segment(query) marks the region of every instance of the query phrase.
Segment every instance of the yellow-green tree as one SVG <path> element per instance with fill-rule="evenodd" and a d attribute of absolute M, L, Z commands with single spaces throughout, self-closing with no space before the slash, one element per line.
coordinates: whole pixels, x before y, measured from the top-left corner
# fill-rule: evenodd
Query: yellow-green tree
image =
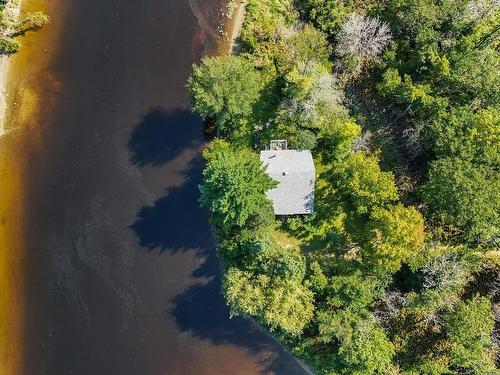
<path fill-rule="evenodd" d="M 402 262 L 407 262 L 424 248 L 424 221 L 422 215 L 413 207 L 405 207 L 401 204 L 396 205 L 388 208 L 374 208 L 370 215 L 370 218 L 366 226 L 364 237 L 364 242 L 361 247 L 361 251 L 363 262 L 372 267 L 380 268 L 390 272 L 396 272 L 400 267 Z"/>
<path fill-rule="evenodd" d="M 376 157 L 367 155 L 362 152 L 354 152 L 341 162 L 336 164 L 333 169 L 330 180 L 332 184 L 339 194 L 345 198 L 357 214 L 367 214 L 372 207 L 382 207 L 393 201 L 397 200 L 398 196 L 396 188 L 393 174 L 389 172 L 383 172 L 380 168 Z"/>

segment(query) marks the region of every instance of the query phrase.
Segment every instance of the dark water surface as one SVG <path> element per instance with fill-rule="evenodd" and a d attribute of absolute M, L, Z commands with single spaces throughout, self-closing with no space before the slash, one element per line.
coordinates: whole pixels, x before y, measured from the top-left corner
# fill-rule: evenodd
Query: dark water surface
<path fill-rule="evenodd" d="M 184 86 L 192 65 L 203 53 L 215 53 L 215 38 L 221 6 L 216 0 L 46 0 L 57 32 L 43 31 L 32 43 L 45 43 L 35 48 L 54 54 L 43 69 L 43 76 L 35 77 L 38 100 L 36 115 L 28 120 L 36 129 L 36 141 L 23 151 L 28 179 L 26 183 L 26 314 L 24 320 L 24 373 L 28 375 L 65 375 L 254 374 L 259 373 L 302 374 L 301 366 L 247 320 L 228 318 L 228 311 L 219 292 L 219 271 L 206 213 L 198 207 L 197 198 L 202 166 L 200 152 L 204 140 L 200 120 L 187 110 L 187 98 Z"/>

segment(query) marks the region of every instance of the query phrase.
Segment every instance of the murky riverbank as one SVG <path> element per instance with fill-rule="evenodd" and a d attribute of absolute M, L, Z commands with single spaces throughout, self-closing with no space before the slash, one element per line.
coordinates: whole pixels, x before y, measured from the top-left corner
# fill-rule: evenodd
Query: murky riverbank
<path fill-rule="evenodd" d="M 2 259 L 8 272 L 0 274 L 0 281 L 9 293 L 2 293 L 2 317 L 7 316 L 9 324 L 0 327 L 8 335 L 3 347 L 2 374 L 97 374 L 211 374 L 302 373 L 295 360 L 279 349 L 272 340 L 245 319 L 228 320 L 228 311 L 219 293 L 219 272 L 206 212 L 197 207 L 198 187 L 202 167 L 200 153 L 204 141 L 200 120 L 189 112 L 184 84 L 193 64 L 205 53 L 215 53 L 221 5 L 208 0 L 61 0 L 26 1 L 27 7 L 45 7 L 53 22 L 45 31 L 26 36 L 23 49 L 13 62 L 9 86 L 9 115 L 7 135 L 0 140 L 2 191 Z"/>
<path fill-rule="evenodd" d="M 29 33 L 22 40 L 24 47 L 22 51 L 10 58 L 8 76 L 6 76 L 5 93 L 9 110 L 4 120 L 4 133 L 0 138 L 0 293 L 0 374 L 21 374 L 26 373 L 24 366 L 26 360 L 24 347 L 26 303 L 27 279 L 32 270 L 26 267 L 29 262 L 29 255 L 26 250 L 30 233 L 26 231 L 26 218 L 31 214 L 31 208 L 27 203 L 29 187 L 33 177 L 30 155 L 42 145 L 39 110 L 40 95 L 47 91 L 43 88 L 48 81 L 46 74 L 51 58 L 48 47 L 57 29 L 59 23 L 55 22 L 50 30 L 42 34 Z M 33 0 L 24 0 L 22 4 L 24 12 L 45 9 L 45 2 Z M 44 52 L 34 45 L 45 47 Z"/>

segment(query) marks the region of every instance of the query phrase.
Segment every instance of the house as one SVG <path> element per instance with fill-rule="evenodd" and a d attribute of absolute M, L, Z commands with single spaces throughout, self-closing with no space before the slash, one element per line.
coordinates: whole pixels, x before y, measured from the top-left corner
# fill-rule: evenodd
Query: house
<path fill-rule="evenodd" d="M 316 174 L 312 156 L 310 150 L 290 150 L 278 148 L 269 150 L 261 151 L 260 155 L 260 159 L 266 168 L 268 175 L 278 182 L 278 186 L 270 190 L 266 193 L 268 198 L 272 201 L 274 211 L 276 215 L 286 215 L 309 214 L 314 211 L 314 201 L 315 179 Z"/>

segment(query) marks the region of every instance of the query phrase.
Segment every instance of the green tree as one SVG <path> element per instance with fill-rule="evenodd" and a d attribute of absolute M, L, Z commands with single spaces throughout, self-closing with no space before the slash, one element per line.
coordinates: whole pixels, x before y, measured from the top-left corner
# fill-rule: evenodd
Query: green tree
<path fill-rule="evenodd" d="M 255 271 L 261 265 L 259 262 L 264 255 L 275 253 L 276 243 L 271 236 L 267 227 L 265 225 L 260 228 L 254 228 L 244 229 L 226 239 L 220 240 L 218 250 L 226 267 L 235 266 Z M 273 218 L 272 213 L 270 218 Z"/>
<path fill-rule="evenodd" d="M 316 260 L 309 265 L 309 270 L 308 281 L 311 287 L 311 290 L 317 295 L 322 294 L 328 284 L 328 279 L 324 273 L 320 265 Z"/>
<path fill-rule="evenodd" d="M 313 318 L 313 294 L 303 282 L 306 270 L 305 258 L 297 248 L 283 247 L 271 236 L 269 231 L 262 231 L 254 231 L 254 238 L 250 238 L 252 231 L 247 232 L 236 241 L 238 249 L 237 255 L 241 258 L 228 264 L 237 266 L 230 266 L 223 283 L 223 291 L 233 315 L 243 315 L 255 317 L 271 329 L 280 329 L 292 335 L 299 335 L 307 323 Z M 233 242 L 232 239 L 225 242 Z M 226 248 L 224 254 L 228 254 Z"/>
<path fill-rule="evenodd" d="M 479 103 L 484 107 L 490 106 L 498 108 L 500 104 L 500 93 L 498 89 L 500 85 L 500 60 L 498 57 L 498 51 L 492 48 L 481 49 L 475 48 L 471 51 L 458 50 L 452 54 L 451 59 L 452 68 L 449 77 L 443 81 L 447 84 L 445 87 L 445 92 L 460 104 Z"/>
<path fill-rule="evenodd" d="M 353 10 L 351 1 L 325 0 L 301 0 L 297 2 L 303 14 L 324 32 L 331 36 L 336 34 L 339 30 L 344 20 Z"/>
<path fill-rule="evenodd" d="M 21 45 L 21 43 L 15 39 L 6 37 L 1 37 L 0 35 L 0 52 L 8 54 L 11 54 L 16 52 L 20 49 Z"/>
<path fill-rule="evenodd" d="M 467 302 L 461 301 L 455 309 L 446 315 L 444 324 L 449 342 L 448 351 L 450 358 L 450 363 L 455 367 L 459 369 L 458 373 L 489 374 L 499 374 L 498 370 L 496 370 L 492 356 L 492 343 L 490 337 L 494 327 L 494 318 L 492 312 L 492 305 L 488 298 L 477 296 Z"/>
<path fill-rule="evenodd" d="M 317 340 L 324 344 L 334 344 L 340 342 L 346 338 L 352 336 L 353 328 L 359 320 L 361 321 L 369 318 L 370 314 L 367 309 L 360 309 L 353 312 L 353 309 L 347 308 L 332 309 L 327 307 L 328 308 L 320 309 L 317 313 L 316 322 L 318 325 L 318 333 Z M 332 347 L 330 350 L 337 352 L 339 348 Z"/>
<path fill-rule="evenodd" d="M 24 19 L 17 23 L 16 29 L 20 32 L 39 29 L 46 25 L 50 23 L 50 18 L 46 14 L 41 11 L 29 12 Z"/>
<path fill-rule="evenodd" d="M 297 249 L 289 248 L 285 248 L 278 246 L 279 251 L 278 251 L 266 260 L 269 264 L 267 273 L 276 278 L 291 280 L 296 280 L 300 282 L 304 279 L 306 268 L 305 258 Z"/>
<path fill-rule="evenodd" d="M 376 281 L 372 278 L 364 277 L 360 271 L 358 271 L 351 275 L 342 275 L 331 277 L 328 285 L 326 288 L 326 303 L 331 308 L 342 308 L 351 309 L 354 311 L 358 311 L 369 306 L 375 298 Z"/>
<path fill-rule="evenodd" d="M 385 71 L 394 77 L 393 70 L 398 70 L 404 78 L 406 89 L 411 82 L 416 89 L 420 88 L 433 98 L 441 97 L 456 105 L 468 105 L 472 103 L 495 106 L 500 98 L 497 88 L 500 82 L 498 51 L 495 51 L 495 42 L 498 29 L 498 7 L 490 0 L 480 1 L 390 0 L 383 9 L 382 14 L 389 23 L 394 36 L 394 48 L 384 56 L 388 69 Z M 424 122 L 433 121 L 435 113 L 420 116 L 425 118 Z M 384 74 L 386 83 L 390 76 Z"/>
<path fill-rule="evenodd" d="M 256 317 L 261 315 L 262 309 L 266 302 L 265 295 L 263 291 L 269 282 L 269 278 L 265 275 L 261 275 L 254 277 L 253 273 L 249 271 L 243 271 L 236 267 L 232 267 L 226 270 L 222 284 L 222 288 L 225 299 L 231 310 L 231 315 L 239 315 Z"/>
<path fill-rule="evenodd" d="M 306 267 L 305 259 L 298 249 L 289 247 L 284 247 L 279 244 L 273 236 L 269 228 L 246 229 L 228 239 L 221 242 L 220 251 L 227 263 L 250 271 L 263 273 L 274 278 L 303 280 L 305 275 Z"/>
<path fill-rule="evenodd" d="M 245 22 L 240 36 L 242 51 L 249 52 L 264 65 L 275 61 L 277 55 L 281 54 L 279 50 L 282 46 L 283 32 L 291 27 L 297 22 L 298 16 L 296 12 L 293 8 L 293 0 L 248 0 L 246 8 Z"/>
<path fill-rule="evenodd" d="M 427 204 L 432 215 L 446 224 L 460 230 L 464 239 L 472 243 L 483 242 L 488 242 L 500 234 L 500 177 L 498 172 L 483 166 L 473 164 L 467 161 L 454 158 L 442 158 L 431 163 L 428 180 L 422 191 L 424 200 Z"/>
<path fill-rule="evenodd" d="M 265 196 L 266 191 L 276 186 L 276 182 L 267 175 L 257 155 L 249 150 L 243 149 L 233 150 L 227 142 L 220 140 L 215 140 L 204 153 L 207 163 L 203 173 L 203 182 L 199 187 L 201 193 L 200 202 L 202 206 L 209 208 L 213 216 L 213 224 L 225 234 L 235 227 L 241 228 L 253 221 L 264 212 L 271 213 L 268 208 L 271 203 Z"/>
<path fill-rule="evenodd" d="M 328 43 L 324 34 L 320 31 L 309 25 L 305 25 L 302 30 L 294 33 L 286 40 L 284 48 L 278 56 L 279 69 L 283 75 L 294 69 L 301 75 L 310 75 L 316 72 L 316 65 L 322 66 L 326 71 L 329 67 L 329 57 L 331 52 L 331 48 Z"/>
<path fill-rule="evenodd" d="M 374 208 L 365 229 L 363 246 L 361 248 L 362 257 L 364 262 L 372 267 L 379 268 L 389 272 L 395 272 L 401 267 L 401 263 L 409 261 L 424 249 L 424 221 L 422 216 L 414 207 L 404 207 L 401 203 L 386 209 L 382 208 Z"/>
<path fill-rule="evenodd" d="M 373 322 L 373 316 L 367 311 L 363 309 L 340 309 L 336 311 L 318 311 L 319 334 L 317 338 L 321 343 L 335 343 L 336 345 L 327 347 L 331 352 L 330 356 L 335 356 L 339 359 L 335 363 L 338 372 L 334 373 L 363 375 L 374 374 L 386 374 L 392 367 L 392 359 L 395 353 L 394 347 L 387 337 L 383 328 Z M 330 373 L 328 368 L 324 373 Z"/>
<path fill-rule="evenodd" d="M 335 161 L 339 161 L 344 160 L 349 157 L 354 140 L 360 136 L 361 132 L 361 127 L 353 121 L 336 121 L 332 120 L 323 130 L 321 133 L 320 144 L 320 151 L 322 159 L 326 163 L 331 163 Z"/>
<path fill-rule="evenodd" d="M 246 119 L 251 115 L 254 104 L 257 102 L 261 88 L 261 79 L 252 62 L 242 57 L 236 56 L 220 56 L 216 57 L 206 57 L 202 60 L 200 65 L 194 65 L 193 72 L 189 78 L 187 86 L 190 92 L 192 109 L 203 117 L 215 119 L 216 129 L 226 135 L 231 135 L 235 131 L 241 131 Z"/>
<path fill-rule="evenodd" d="M 407 74 L 401 75 L 397 68 L 389 68 L 383 73 L 382 80 L 377 85 L 378 92 L 383 96 L 391 98 L 394 103 L 401 105 L 410 105 L 416 108 L 425 109 L 425 115 L 429 115 L 429 113 L 433 116 L 441 109 L 445 107 L 447 103 L 446 99 L 441 98 L 436 96 L 432 89 L 431 85 L 424 83 L 415 83 L 411 76 Z"/>
<path fill-rule="evenodd" d="M 409 367 L 405 366 L 405 372 L 402 373 L 405 375 L 450 375 L 455 373 L 450 370 L 446 358 L 439 356 L 436 358 L 432 357 L 428 357 L 421 360 L 417 361 L 417 363 L 411 363 Z M 409 355 L 414 355 L 414 353 L 409 353 Z M 426 345 L 423 342 L 422 345 Z"/>
<path fill-rule="evenodd" d="M 392 173 L 381 171 L 376 157 L 367 155 L 362 152 L 355 152 L 350 154 L 347 158 L 334 166 L 329 180 L 342 196 L 345 197 L 355 211 L 359 214 L 366 214 L 374 207 L 382 207 L 393 201 L 397 200 L 398 196 L 394 180 Z"/>
<path fill-rule="evenodd" d="M 294 138 L 291 142 L 295 149 L 302 150 L 311 150 L 315 148 L 317 143 L 317 138 L 313 132 L 306 129 L 298 129 Z"/>
<path fill-rule="evenodd" d="M 487 164 L 493 166 L 500 166 L 500 112 L 494 108 L 481 109 L 476 112 L 472 111 L 470 107 L 459 107 L 457 108 L 452 108 L 451 111 L 434 123 L 432 137 L 435 141 L 435 152 L 438 157 L 453 157 L 481 164 Z"/>
<path fill-rule="evenodd" d="M 299 335 L 312 318 L 314 309 L 312 292 L 298 280 L 290 279 L 274 278 L 264 274 L 255 274 L 249 271 L 245 271 L 235 268 L 230 268 L 226 273 L 223 283 L 223 290 L 226 300 L 230 306 L 232 315 L 252 316 L 272 329 L 280 329 L 294 336 Z"/>
<path fill-rule="evenodd" d="M 343 339 L 339 349 L 339 355 L 345 367 L 342 373 L 347 374 L 359 375 L 378 374 L 386 374 L 391 367 L 391 362 L 394 355 L 394 349 L 393 345 L 388 339 L 383 329 L 379 326 L 367 320 L 359 321 L 352 333 L 353 334 Z"/>
<path fill-rule="evenodd" d="M 271 329 L 281 329 L 292 335 L 300 335 L 306 326 L 313 318 L 314 308 L 314 298 L 313 294 L 308 288 L 298 281 L 293 279 L 285 279 L 270 284 L 266 289 L 266 306 L 263 312 L 263 318 L 265 323 L 269 325 Z"/>

